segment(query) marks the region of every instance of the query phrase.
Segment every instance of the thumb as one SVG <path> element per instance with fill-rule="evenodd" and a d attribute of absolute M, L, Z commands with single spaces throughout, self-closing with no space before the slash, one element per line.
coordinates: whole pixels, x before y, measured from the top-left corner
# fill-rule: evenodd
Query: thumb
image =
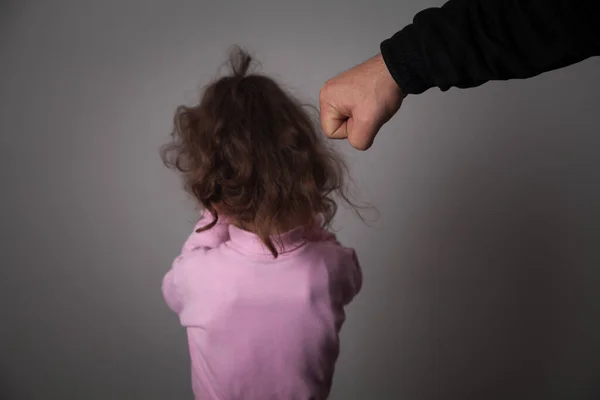
<path fill-rule="evenodd" d="M 358 150 L 362 150 L 363 151 L 368 149 L 372 146 L 374 139 L 382 125 L 380 122 L 373 118 L 355 117 L 349 120 L 347 124 L 347 134 L 346 136 L 351 146 Z"/>

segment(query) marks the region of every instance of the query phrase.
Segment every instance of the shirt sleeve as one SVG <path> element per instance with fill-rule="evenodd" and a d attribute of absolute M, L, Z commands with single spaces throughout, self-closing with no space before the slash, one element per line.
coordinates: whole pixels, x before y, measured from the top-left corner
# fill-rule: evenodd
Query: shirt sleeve
<path fill-rule="evenodd" d="M 350 248 L 344 248 L 348 256 L 347 261 L 346 270 L 347 272 L 346 287 L 344 291 L 344 303 L 349 304 L 360 291 L 362 287 L 363 276 L 362 275 L 362 270 L 356 253 L 354 249 Z"/>
<path fill-rule="evenodd" d="M 600 25 L 595 20 L 600 8 L 598 0 L 450 0 L 441 7 L 423 10 L 415 16 L 413 22 L 381 44 L 381 53 L 392 76 L 406 94 L 419 94 L 433 87 L 437 87 L 444 91 L 452 87 L 465 88 L 478 86 L 490 80 L 524 79 L 573 64 L 593 56 L 600 55 Z"/>
<path fill-rule="evenodd" d="M 213 218 L 209 213 L 205 213 L 196 224 L 194 230 L 182 246 L 181 253 L 174 261 L 171 268 L 163 278 L 162 287 L 163 296 L 167 304 L 171 310 L 178 314 L 182 311 L 184 304 L 184 297 L 182 287 L 182 283 L 185 279 L 181 276 L 184 274 L 183 267 L 186 260 L 196 252 L 213 248 L 229 239 L 228 226 L 228 221 L 221 217 L 213 227 L 205 231 L 197 232 L 196 231 L 212 222 Z"/>
<path fill-rule="evenodd" d="M 355 250 L 353 248 L 345 247 L 338 241 L 336 235 L 326 230 L 321 230 L 321 239 L 327 241 L 334 243 L 337 248 L 341 253 L 340 264 L 337 269 L 336 282 L 340 285 L 340 289 L 343 304 L 345 305 L 349 304 L 360 291 L 362 287 L 363 279 L 361 266 Z"/>

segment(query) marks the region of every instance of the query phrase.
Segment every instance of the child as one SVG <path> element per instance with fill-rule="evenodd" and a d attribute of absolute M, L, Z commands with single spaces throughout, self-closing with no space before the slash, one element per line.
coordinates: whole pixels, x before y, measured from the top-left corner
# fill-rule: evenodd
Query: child
<path fill-rule="evenodd" d="M 331 195 L 337 194 L 351 205 L 345 193 L 345 166 L 341 158 L 327 146 L 308 113 L 269 77 L 248 73 L 252 57 L 238 49 L 231 57 L 232 75 L 221 78 L 207 87 L 199 104 L 192 107 L 180 106 L 176 111 L 173 141 L 162 150 L 163 161 L 182 174 L 186 187 L 205 211 L 163 281 L 162 289 L 166 301 L 186 328 L 191 359 L 193 390 L 197 399 L 244 400 L 319 400 L 328 398 L 339 348 L 338 335 L 345 318 L 344 309 L 361 288 L 362 275 L 354 250 L 340 245 L 326 229 L 338 208 Z"/>

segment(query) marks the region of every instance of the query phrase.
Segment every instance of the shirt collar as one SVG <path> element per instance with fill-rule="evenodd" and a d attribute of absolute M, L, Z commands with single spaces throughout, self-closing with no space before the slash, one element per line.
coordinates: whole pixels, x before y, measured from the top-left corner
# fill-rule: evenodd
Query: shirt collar
<path fill-rule="evenodd" d="M 228 226 L 230 239 L 228 243 L 229 246 L 243 253 L 257 255 L 262 255 L 273 256 L 270 251 L 256 234 L 242 229 L 233 225 Z M 280 255 L 290 252 L 300 247 L 306 242 L 305 231 L 304 226 L 300 226 L 277 236 L 272 236 L 272 240 L 275 247 Z"/>

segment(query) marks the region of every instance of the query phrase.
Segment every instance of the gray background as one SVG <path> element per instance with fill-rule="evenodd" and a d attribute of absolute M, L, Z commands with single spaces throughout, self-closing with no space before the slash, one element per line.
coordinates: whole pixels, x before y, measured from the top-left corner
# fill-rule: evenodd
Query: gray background
<path fill-rule="evenodd" d="M 190 229 L 195 214 L 175 175 L 162 167 L 157 150 L 167 139 L 174 107 L 195 100 L 198 86 L 214 76 L 230 45 L 238 42 L 256 53 L 264 68 L 304 98 L 315 103 L 323 81 L 378 52 L 379 43 L 409 22 L 416 12 L 441 1 L 217 1 L 5 1 L 0 1 L 0 128 L 2 195 L 0 299 L 0 399 L 183 399 L 191 397 L 188 358 L 184 332 L 161 298 L 160 281 Z M 397 117 L 385 127 L 369 152 L 352 151 L 345 142 L 338 143 L 351 165 L 360 198 L 376 205 L 382 217 L 370 228 L 342 209 L 336 222 L 341 240 L 357 249 L 364 269 L 365 288 L 349 309 L 332 399 L 600 399 L 600 350 L 600 248 L 599 131 L 600 77 L 598 59 L 526 81 L 489 84 L 474 90 L 431 91 L 408 99 Z"/>

